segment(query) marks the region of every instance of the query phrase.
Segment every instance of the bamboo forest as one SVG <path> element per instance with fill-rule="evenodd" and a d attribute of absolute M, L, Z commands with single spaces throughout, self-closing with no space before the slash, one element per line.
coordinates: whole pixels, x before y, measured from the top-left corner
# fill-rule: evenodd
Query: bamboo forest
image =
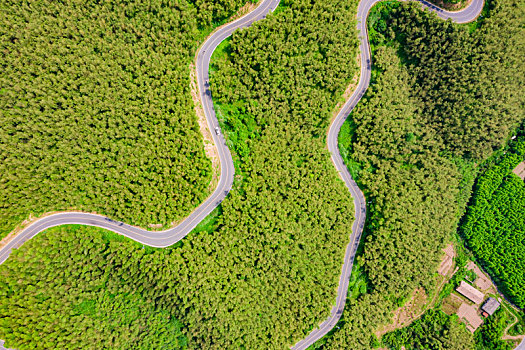
<path fill-rule="evenodd" d="M 0 274 L 0 339 L 11 349 L 431 349 L 513 349 L 525 335 L 525 70 L 525 8 L 523 0 L 486 0 L 473 20 L 460 25 L 421 8 L 420 2 L 374 1 L 367 22 L 371 60 L 360 57 L 359 8 L 366 0 L 275 0 L 23 1 L 0 0 Z M 203 128 L 231 152 L 235 172 L 231 189 L 211 207 L 209 215 L 168 248 L 119 235 L 131 227 L 152 230 L 150 237 L 183 221 L 220 186 L 218 166 L 208 152 Z M 329 131 L 343 105 L 356 90 L 366 69 L 370 70 L 370 84 L 365 87 L 337 136 L 338 150 L 356 186 L 365 197 L 361 208 L 328 148 Z M 100 214 L 125 227 L 107 230 L 102 225 L 78 222 L 53 225 L 10 247 L 9 243 L 38 225 L 40 217 L 63 212 Z M 203 43 L 233 22 L 239 28 L 219 40 L 211 58 L 209 81 L 194 71 Z M 458 290 L 465 284 L 483 291 L 483 302 L 468 301 Z M 217 127 L 198 108 L 210 96 Z M 434 1 L 436 5 L 461 10 L 474 1 Z M 455 309 L 476 308 L 476 328 Z M 501 306 L 494 313 L 483 310 L 489 297 Z M 326 319 L 330 327 L 316 339 L 311 335 Z M 350 286 L 343 291 L 344 309 L 338 303 L 343 276 Z M 208 89 L 199 95 L 195 82 L 200 78 Z M 349 270 L 343 269 L 350 252 L 356 252 Z M 439 272 L 450 251 L 449 271 Z M 360 222 L 364 233 L 353 242 Z"/>

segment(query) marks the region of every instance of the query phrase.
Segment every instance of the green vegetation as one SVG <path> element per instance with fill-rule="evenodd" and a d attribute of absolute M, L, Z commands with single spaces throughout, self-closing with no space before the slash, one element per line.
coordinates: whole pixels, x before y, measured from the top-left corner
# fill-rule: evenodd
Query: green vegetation
<path fill-rule="evenodd" d="M 462 245 L 462 243 L 456 235 L 457 241 L 455 247 L 456 256 L 454 260 L 454 263 L 457 269 L 457 270 L 451 277 L 448 281 L 441 289 L 439 293 L 438 297 L 436 301 L 436 305 L 441 305 L 442 301 L 449 296 L 456 287 L 459 286 L 460 282 L 468 277 L 470 277 L 466 279 L 472 280 L 476 274 L 471 270 L 467 270 L 467 266 L 468 258 L 466 250 Z"/>
<path fill-rule="evenodd" d="M 524 102 L 523 85 L 525 78 L 525 69 L 520 58 L 523 54 L 524 31 L 523 26 L 523 8 L 518 7 L 518 1 L 512 0 L 491 1 L 492 7 L 489 18 L 484 19 L 479 28 L 471 34 L 466 26 L 459 26 L 437 19 L 429 20 L 426 13 L 414 9 L 409 13 L 413 20 L 405 22 L 406 16 L 393 19 L 392 25 L 403 32 L 396 36 L 401 45 L 415 79 L 414 94 L 420 101 L 418 113 L 424 125 L 429 126 L 437 141 L 443 144 L 445 152 L 472 160 L 485 159 L 504 144 L 510 133 L 522 121 L 523 115 L 522 107 Z M 424 25 L 428 26 L 426 30 L 418 30 Z"/>
<path fill-rule="evenodd" d="M 238 158 L 239 173 L 242 177 L 222 203 L 221 210 L 200 232 L 186 237 L 176 248 L 148 251 L 135 244 L 118 242 L 107 257 L 96 266 L 120 278 L 128 285 L 131 293 L 138 293 L 158 310 L 165 310 L 184 325 L 189 349 L 232 348 L 261 349 L 288 347 L 304 337 L 308 331 L 329 315 L 335 297 L 345 249 L 354 219 L 351 197 L 332 165 L 325 141 L 325 136 L 335 104 L 358 69 L 353 63 L 357 55 L 357 37 L 355 15 L 357 1 L 284 0 L 286 4 L 279 13 L 233 35 L 227 55 L 219 62 L 211 83 L 214 97 L 223 107 L 224 125 Z M 92 257 L 86 252 L 78 266 L 89 265 Z M 11 345 L 17 347 L 24 339 L 10 336 Z M 46 248 L 56 254 L 68 254 L 66 249 Z M 53 330 L 54 325 L 41 318 L 41 323 Z M 7 337 L 6 330 L 0 329 L 0 339 Z M 33 249 L 24 251 L 30 260 Z"/>
<path fill-rule="evenodd" d="M 518 311 L 512 309 L 510 306 L 506 306 L 507 310 L 515 317 L 516 317 L 517 321 L 508 331 L 508 334 L 512 336 L 521 335 L 525 334 L 525 313 L 523 312 L 516 312 Z"/>
<path fill-rule="evenodd" d="M 508 315 L 500 307 L 493 315 L 486 319 L 482 326 L 475 332 L 476 350 L 512 350 L 513 348 L 510 344 L 501 339 L 505 328 L 506 328 Z"/>
<path fill-rule="evenodd" d="M 192 14 L 196 19 L 200 29 L 208 27 L 212 23 L 216 26 L 223 24 L 233 14 L 235 10 L 248 3 L 257 3 L 259 0 L 186 0 L 194 7 L 194 11 Z M 162 3 L 163 7 L 169 4 L 167 3 Z M 175 4 L 180 6 L 180 2 Z M 186 5 L 183 1 L 182 6 Z M 180 29 L 178 26 L 174 29 Z"/>
<path fill-rule="evenodd" d="M 128 243 L 112 240 L 102 229 L 80 226 L 64 226 L 49 230 L 26 243 L 22 248 L 13 252 L 8 261 L 0 266 L 0 333 L 7 346 L 14 346 L 18 349 L 99 349 L 103 348 L 122 349 L 183 349 L 188 341 L 181 331 L 182 324 L 164 309 L 156 307 L 154 302 L 145 296 L 135 287 L 134 274 L 121 274 L 123 266 L 115 256 L 122 255 L 126 252 L 145 259 L 149 256 L 145 250 L 135 249 Z"/>
<path fill-rule="evenodd" d="M 363 272 L 361 268 L 358 263 L 354 263 L 349 281 L 348 290 L 348 298 L 357 299 L 361 295 L 366 294 L 368 286 L 367 276 Z"/>
<path fill-rule="evenodd" d="M 389 348 L 398 350 L 403 347 L 408 350 L 425 349 L 438 349 L 443 350 L 447 349 L 462 350 L 472 350 L 474 347 L 474 341 L 472 335 L 458 319 L 456 315 L 450 316 L 439 310 L 429 310 L 419 319 L 414 322 L 409 326 L 386 334 L 382 337 L 383 344 Z"/>
<path fill-rule="evenodd" d="M 422 286 L 430 293 L 435 287 L 434 277 L 443 244 L 451 238 L 465 209 L 477 170 L 475 165 L 502 146 L 523 118 L 522 107 L 525 103 L 523 55 L 524 40 L 523 13 L 516 0 L 491 1 L 489 16 L 479 23 L 476 30 L 439 19 L 427 11 L 421 11 L 417 3 L 383 3 L 375 7 L 370 14 L 369 28 L 373 52 L 372 83 L 362 101 L 358 104 L 340 138 L 344 156 L 353 162 L 350 168 L 365 192 L 367 200 L 367 224 L 363 241 L 363 252 L 358 259 L 369 280 L 368 293 L 348 300 L 347 308 L 353 312 L 343 313 L 342 328 L 328 338 L 323 349 L 368 349 L 378 343 L 373 334 L 381 325 L 391 323 L 391 311 L 404 302 L 413 290 Z M 464 279 L 466 270 L 457 276 Z M 448 292 L 457 281 L 451 281 Z"/>
<path fill-rule="evenodd" d="M 198 0 L 191 3 L 181 0 L 168 4 L 164 1 L 75 1 L 61 2 L 41 0 L 26 2 L 0 1 L 0 70 L 0 175 L 0 239 L 31 214 L 56 210 L 77 209 L 102 213 L 126 222 L 146 227 L 150 224 L 167 225 L 184 217 L 208 195 L 211 176 L 211 163 L 205 155 L 190 93 L 190 66 L 199 42 L 213 22 L 225 19 L 243 4 L 246 0 Z"/>
<path fill-rule="evenodd" d="M 329 314 L 336 292 L 344 250 L 349 237 L 354 213 L 347 189 L 337 176 L 325 146 L 325 136 L 334 106 L 356 71 L 357 39 L 355 17 L 357 1 L 284 0 L 280 12 L 249 28 L 235 33 L 216 61 L 216 70 L 211 79 L 214 97 L 222 113 L 222 122 L 235 153 L 242 181 L 238 181 L 218 213 L 173 249 L 148 250 L 129 242 L 115 242 L 107 235 L 109 253 L 99 260 L 97 237 L 87 236 L 96 243 L 74 255 L 78 266 L 99 269 L 108 281 L 100 293 L 111 293 L 115 284 L 133 306 L 147 300 L 149 309 L 142 315 L 164 315 L 177 331 L 183 323 L 189 349 L 240 348 L 252 349 L 285 348 L 299 340 Z M 351 135 L 341 136 L 349 145 L 346 156 L 355 162 L 355 171 L 368 199 L 368 218 L 359 269 L 342 321 L 323 347 L 338 349 L 367 349 L 379 343 L 372 332 L 390 319 L 390 310 L 403 302 L 416 287 L 433 288 L 433 276 L 443 243 L 450 237 L 463 210 L 473 177 L 471 162 L 485 157 L 502 144 L 519 119 L 525 93 L 518 41 L 525 39 L 515 1 L 495 2 L 490 15 L 475 32 L 438 19 L 406 3 L 377 16 L 385 25 L 375 29 L 374 83 L 352 116 Z M 25 324 L 8 329 L 0 322 L 0 338 L 8 338 L 12 346 L 38 342 L 24 337 Z M 92 318 L 105 303 L 86 297 L 71 305 L 73 313 Z M 462 336 L 458 328 L 440 315 L 433 315 L 420 326 L 435 324 L 441 335 L 450 329 L 449 339 Z M 60 335 L 60 326 L 19 308 L 17 318 L 29 319 Z M 41 247 L 52 256 L 69 257 L 68 249 L 50 243 Z M 36 279 L 30 288 L 44 289 L 42 282 L 61 276 L 63 270 L 55 266 L 46 278 Z M 38 260 L 34 248 L 24 250 L 26 261 Z M 421 343 L 431 341 L 422 335 L 417 339 Z M 30 278 L 21 269 L 19 278 Z M 5 266 L 16 265 L 16 260 L 11 259 Z M 50 236 L 50 242 L 61 236 Z"/>
<path fill-rule="evenodd" d="M 428 1 L 442 8 L 454 10 L 458 10 L 464 7 L 468 2 L 469 4 L 469 0 L 430 0 Z"/>
<path fill-rule="evenodd" d="M 483 265 L 496 280 L 505 294 L 509 296 L 514 303 L 521 308 L 525 308 L 525 262 L 523 258 L 525 254 L 525 183 L 511 171 L 521 162 L 525 160 L 525 137 L 520 137 L 512 143 L 511 148 L 495 163 L 488 166 L 478 179 L 471 205 L 461 227 L 461 232 L 465 236 L 470 247 Z"/>

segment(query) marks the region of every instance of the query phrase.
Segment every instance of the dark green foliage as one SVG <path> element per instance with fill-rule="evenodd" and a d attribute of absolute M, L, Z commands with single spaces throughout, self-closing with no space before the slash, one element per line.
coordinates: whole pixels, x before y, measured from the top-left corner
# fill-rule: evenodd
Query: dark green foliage
<path fill-rule="evenodd" d="M 414 322 L 409 326 L 386 334 L 382 337 L 382 342 L 390 349 L 400 350 L 403 346 L 406 350 L 426 349 L 433 350 L 443 350 L 448 349 L 461 350 L 472 350 L 474 347 L 473 337 L 464 326 L 460 322 L 456 316 L 450 316 L 439 310 L 429 310 L 419 319 Z"/>
<path fill-rule="evenodd" d="M 345 159 L 353 160 L 352 169 L 367 197 L 367 223 L 363 251 L 359 259 L 369 279 L 369 293 L 348 302 L 348 312 L 343 314 L 342 327 L 326 342 L 325 349 L 368 349 L 375 343 L 373 332 L 391 321 L 390 311 L 400 305 L 416 287 L 421 286 L 428 290 L 433 287 L 434 276 L 444 241 L 450 239 L 464 210 L 470 194 L 476 171 L 473 159 L 483 159 L 503 144 L 523 117 L 522 109 L 525 97 L 522 62 L 524 33 L 523 19 L 516 0 L 494 1 L 490 16 L 482 21 L 476 31 L 470 33 L 467 27 L 443 21 L 427 11 L 421 11 L 418 4 L 381 4 L 371 12 L 373 61 L 372 83 L 363 99 L 352 113 L 349 127 L 342 129 L 352 134 L 340 136 L 346 150 Z M 464 279 L 465 271 L 456 278 Z M 452 289 L 455 280 L 446 289 Z"/>
<path fill-rule="evenodd" d="M 457 189 L 448 185 L 459 176 L 453 164 L 445 159 L 431 156 L 434 151 L 432 141 L 424 133 L 424 128 L 418 124 L 414 108 L 417 102 L 409 96 L 409 76 L 405 68 L 400 65 L 394 49 L 382 46 L 375 53 L 376 66 L 383 72 L 367 95 L 366 102 L 358 106 L 352 117 L 357 126 L 353 146 L 353 158 L 369 170 L 360 172 L 360 183 L 366 190 L 369 212 L 368 231 L 372 233 L 366 239 L 362 258 L 364 267 L 375 289 L 396 294 L 395 299 L 425 281 L 429 280 L 440 254 L 438 249 L 448 233 L 453 231 Z"/>
<path fill-rule="evenodd" d="M 182 0 L 167 3 L 163 0 L 122 2 L 74 1 L 60 2 L 47 0 L 15 2 L 3 0 L 0 4 L 0 188 L 0 238 L 30 214 L 74 208 L 86 211 L 96 211 L 130 223 L 146 227 L 150 224 L 169 224 L 184 217 L 208 195 L 211 176 L 211 164 L 205 155 L 190 93 L 189 68 L 202 33 L 197 30 L 198 23 L 209 26 L 211 21 L 222 19 L 235 11 L 244 1 L 198 1 L 195 7 Z"/>
<path fill-rule="evenodd" d="M 502 340 L 503 332 L 506 327 L 507 315 L 502 309 L 498 309 L 493 315 L 486 319 L 482 326 L 475 332 L 476 350 L 512 350 L 513 348 L 510 344 Z"/>
<path fill-rule="evenodd" d="M 478 159 L 486 158 L 496 149 L 502 146 L 509 134 L 522 120 L 525 95 L 523 88 L 525 84 L 525 67 L 522 63 L 525 42 L 524 23 L 525 13 L 518 0 L 491 0 L 492 7 L 489 18 L 485 18 L 480 27 L 471 34 L 465 26 L 458 26 L 449 21 L 442 21 L 420 10 L 417 4 L 405 5 L 393 10 L 391 21 L 387 27 L 395 28 L 397 40 L 401 43 L 401 50 L 409 64 L 409 70 L 416 80 L 416 85 L 413 93 L 420 101 L 418 115 L 444 145 L 446 150 L 455 154 Z"/>
<path fill-rule="evenodd" d="M 26 243 L 22 248 L 14 252 L 6 263 L 0 266 L 0 334 L 7 344 L 21 350 L 28 349 L 183 349 L 187 341 L 181 330 L 181 323 L 162 308 L 158 308 L 134 286 L 135 282 L 130 275 L 121 275 L 113 257 L 127 251 L 120 248 L 129 244 L 107 240 L 100 229 L 80 226 L 64 226 L 49 230 Z M 135 249 L 132 254 L 134 259 L 147 257 L 145 250 Z"/>
<path fill-rule="evenodd" d="M 353 137 L 352 158 L 361 163 L 363 170 L 359 174 L 359 180 L 367 198 L 367 235 L 364 242 L 364 252 L 359 258 L 369 278 L 372 291 L 355 300 L 349 300 L 348 309 L 353 311 L 344 314 L 344 325 L 327 343 L 326 348 L 359 348 L 368 349 L 375 341 L 372 334 L 380 324 L 388 322 L 391 310 L 396 307 L 418 286 L 431 287 L 435 268 L 441 254 L 440 249 L 448 236 L 453 230 L 456 219 L 458 189 L 449 184 L 462 178 L 453 163 L 445 158 L 435 156 L 435 142 L 426 134 L 415 113 L 417 102 L 410 94 L 411 79 L 405 67 L 400 64 L 394 48 L 381 45 L 374 54 L 374 62 L 379 73 L 374 85 L 370 87 L 364 103 L 358 105 L 351 118 L 357 127 Z"/>
<path fill-rule="evenodd" d="M 490 273 L 499 283 L 504 293 L 508 295 L 516 305 L 522 308 L 525 307 L 525 262 L 523 258 L 525 254 L 525 183 L 511 171 L 521 162 L 525 160 L 525 137 L 520 137 L 513 144 L 512 148 L 494 164 L 488 167 L 482 175 L 478 178 L 472 203 L 461 227 L 461 231 L 473 251 Z"/>

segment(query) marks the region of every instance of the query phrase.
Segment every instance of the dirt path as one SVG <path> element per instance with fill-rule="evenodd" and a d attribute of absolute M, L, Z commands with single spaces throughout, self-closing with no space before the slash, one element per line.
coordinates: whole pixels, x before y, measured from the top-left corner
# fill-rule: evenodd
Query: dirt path
<path fill-rule="evenodd" d="M 434 295 L 431 300 L 427 303 L 427 296 L 423 288 L 416 289 L 413 293 L 411 297 L 404 306 L 401 307 L 394 311 L 393 322 L 374 334 L 379 338 L 384 334 L 405 327 L 409 325 L 418 319 L 435 304 L 436 299 L 439 295 L 439 293 L 445 284 L 450 280 L 457 270 L 452 264 L 448 269 L 446 275 L 441 278 L 441 281 L 436 288 Z M 419 312 L 416 308 L 420 308 Z"/>
<path fill-rule="evenodd" d="M 502 303 L 502 307 L 504 307 L 510 315 L 514 318 L 514 322 L 513 322 L 507 326 L 503 332 L 503 336 L 502 339 L 505 340 L 523 340 L 525 337 L 525 335 L 510 336 L 507 331 L 519 322 L 519 320 L 514 314 L 506 305 Z"/>

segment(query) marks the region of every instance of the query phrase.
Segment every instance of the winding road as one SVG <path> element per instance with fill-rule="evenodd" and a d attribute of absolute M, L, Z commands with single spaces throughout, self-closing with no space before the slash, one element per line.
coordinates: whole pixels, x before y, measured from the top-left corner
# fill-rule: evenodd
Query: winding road
<path fill-rule="evenodd" d="M 149 246 L 162 248 L 172 245 L 182 239 L 219 205 L 231 189 L 234 177 L 234 168 L 232 158 L 222 134 L 214 132 L 219 126 L 213 106 L 212 96 L 209 87 L 209 65 L 212 54 L 216 47 L 236 30 L 249 26 L 255 21 L 265 18 L 268 13 L 276 9 L 280 0 L 262 0 L 257 8 L 244 16 L 222 27 L 212 34 L 199 50 L 196 64 L 198 85 L 207 122 L 217 148 L 221 165 L 221 173 L 219 182 L 213 194 L 178 225 L 168 230 L 152 232 L 99 215 L 79 212 L 64 212 L 43 217 L 37 220 L 25 228 L 3 247 L 0 250 L 0 265 L 7 259 L 11 251 L 44 230 L 54 226 L 69 224 L 80 224 L 100 227 L 112 231 Z M 366 214 L 365 198 L 348 171 L 339 152 L 338 145 L 338 135 L 342 125 L 352 110 L 364 94 L 370 82 L 371 70 L 371 58 L 366 25 L 366 19 L 370 10 L 379 0 L 361 0 L 357 12 L 361 59 L 361 70 L 359 83 L 354 93 L 345 104 L 330 126 L 327 141 L 332 161 L 349 190 L 354 200 L 355 216 L 349 243 L 347 246 L 338 287 L 335 306 L 332 308 L 330 317 L 323 322 L 305 338 L 291 348 L 297 350 L 306 349 L 329 332 L 339 320 L 345 305 L 349 279 L 365 220 Z M 458 12 L 447 12 L 423 0 L 418 0 L 427 8 L 436 12 L 439 17 L 461 23 L 469 22 L 477 18 L 483 7 L 483 0 L 473 0 L 469 6 Z M 1 340 L 0 349 L 5 349 Z"/>
<path fill-rule="evenodd" d="M 338 135 L 343 124 L 353 109 L 362 97 L 369 86 L 371 75 L 371 54 L 368 40 L 367 23 L 366 19 L 370 10 L 374 5 L 383 0 L 361 0 L 358 7 L 357 16 L 358 21 L 357 26 L 360 43 L 360 58 L 361 66 L 359 83 L 351 97 L 347 101 L 330 126 L 327 141 L 332 161 L 349 190 L 354 200 L 355 218 L 349 243 L 347 247 L 337 292 L 336 303 L 332 309 L 330 317 L 323 322 L 306 337 L 297 343 L 292 349 L 297 350 L 306 349 L 329 332 L 337 323 L 341 317 L 345 305 L 349 281 L 354 259 L 365 222 L 366 212 L 366 205 L 364 196 L 347 169 L 338 148 Z M 451 12 L 443 10 L 425 1 L 418 0 L 426 8 L 437 13 L 440 18 L 452 20 L 459 23 L 465 23 L 475 20 L 482 11 L 484 0 L 472 0 L 471 4 L 461 11 Z"/>
<path fill-rule="evenodd" d="M 198 85 L 203 107 L 207 122 L 219 154 L 221 169 L 219 182 L 214 192 L 182 222 L 173 228 L 163 231 L 149 231 L 114 220 L 101 215 L 77 212 L 63 212 L 43 217 L 34 222 L 19 233 L 0 250 L 0 264 L 6 260 L 13 248 L 18 247 L 41 232 L 51 227 L 68 224 L 79 224 L 100 227 L 117 233 L 149 246 L 161 248 L 170 246 L 182 239 L 188 234 L 222 202 L 232 188 L 234 176 L 234 167 L 232 158 L 229 150 L 225 143 L 224 135 L 215 132 L 219 125 L 214 109 L 211 93 L 209 87 L 209 66 L 212 53 L 219 44 L 237 29 L 250 26 L 254 22 L 264 18 L 279 5 L 280 0 L 263 0 L 258 7 L 244 16 L 220 28 L 209 37 L 201 47 L 197 55 L 196 65 Z"/>

